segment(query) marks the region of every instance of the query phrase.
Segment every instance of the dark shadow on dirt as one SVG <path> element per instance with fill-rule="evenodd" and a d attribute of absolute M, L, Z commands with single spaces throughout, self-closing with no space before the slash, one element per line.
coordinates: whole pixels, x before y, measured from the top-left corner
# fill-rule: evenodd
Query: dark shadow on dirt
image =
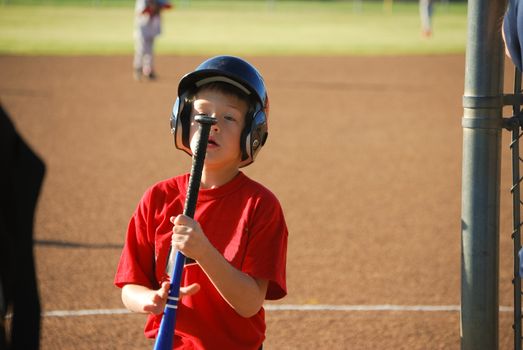
<path fill-rule="evenodd" d="M 43 240 L 35 240 L 34 243 L 35 246 L 52 247 L 56 248 L 79 249 L 122 249 L 124 244 L 110 243 L 90 243 L 72 242 L 56 240 Z"/>

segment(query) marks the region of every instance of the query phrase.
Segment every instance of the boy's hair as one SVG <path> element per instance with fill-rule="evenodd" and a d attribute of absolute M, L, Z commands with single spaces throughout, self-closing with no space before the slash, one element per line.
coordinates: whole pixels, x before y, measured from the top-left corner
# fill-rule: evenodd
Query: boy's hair
<path fill-rule="evenodd" d="M 267 119 L 268 115 L 268 97 L 263 79 L 257 70 L 249 63 L 239 58 L 231 56 L 218 56 L 205 61 L 192 72 L 187 74 L 181 79 L 178 89 L 178 95 L 171 114 L 171 131 L 174 135 L 175 146 L 192 156 L 189 143 L 190 114 L 195 93 L 203 88 L 215 88 L 227 94 L 231 94 L 245 100 L 248 106 L 248 111 L 245 117 L 245 125 L 240 142 L 240 148 L 242 152 L 240 167 L 246 166 L 253 162 L 257 154 L 265 143 L 268 133 Z"/>
<path fill-rule="evenodd" d="M 203 85 L 188 93 L 187 100 L 192 103 L 197 95 L 200 91 L 205 90 L 217 91 L 229 96 L 233 96 L 245 102 L 249 106 L 254 103 L 249 96 L 243 91 L 237 87 L 230 84 L 224 82 L 216 81 Z"/>

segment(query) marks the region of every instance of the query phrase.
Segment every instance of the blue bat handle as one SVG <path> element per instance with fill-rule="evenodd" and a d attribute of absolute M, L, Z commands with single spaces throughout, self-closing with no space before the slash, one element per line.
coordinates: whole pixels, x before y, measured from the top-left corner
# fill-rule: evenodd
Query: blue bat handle
<path fill-rule="evenodd" d="M 168 299 L 165 307 L 164 314 L 162 318 L 157 338 L 155 343 L 154 350 L 172 350 L 173 346 L 174 331 L 176 322 L 176 313 L 178 306 L 181 279 L 186 258 L 182 253 L 178 251 L 175 257 L 175 263 L 173 268 L 172 277 L 173 282 L 170 286 Z"/>

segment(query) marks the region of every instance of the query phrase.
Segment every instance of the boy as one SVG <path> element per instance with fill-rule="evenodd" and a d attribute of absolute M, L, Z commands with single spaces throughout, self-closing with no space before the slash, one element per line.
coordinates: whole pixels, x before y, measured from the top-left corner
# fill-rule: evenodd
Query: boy
<path fill-rule="evenodd" d="M 184 76 L 180 82 L 171 120 L 171 125 L 176 147 L 191 155 L 194 150 L 198 126 L 194 119 L 195 114 L 206 114 L 218 120 L 211 128 L 196 211 L 194 219 L 182 215 L 189 175 L 183 175 L 160 182 L 145 192 L 129 224 L 126 241 L 115 278 L 115 284 L 122 289 L 122 301 L 131 311 L 149 313 L 145 329 L 146 336 L 151 338 L 157 335 L 169 287 L 169 280 L 165 268 L 170 247 L 197 261 L 186 266 L 183 274 L 177 313 L 174 349 L 260 349 L 265 336 L 265 327 L 263 303 L 264 299 L 280 299 L 286 295 L 285 269 L 288 231 L 280 204 L 271 192 L 242 173 L 239 168 L 251 164 L 267 138 L 268 99 L 263 79 L 252 65 L 238 57 L 218 56 L 203 62 L 195 71 Z"/>

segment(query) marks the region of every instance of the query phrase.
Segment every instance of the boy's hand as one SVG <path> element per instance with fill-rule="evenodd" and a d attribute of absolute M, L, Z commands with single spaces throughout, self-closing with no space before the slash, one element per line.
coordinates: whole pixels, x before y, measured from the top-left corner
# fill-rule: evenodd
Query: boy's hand
<path fill-rule="evenodd" d="M 152 290 L 150 295 L 150 299 L 144 304 L 143 309 L 146 312 L 151 313 L 156 315 L 161 314 L 164 310 L 170 286 L 169 282 L 163 282 L 159 290 Z"/>
<path fill-rule="evenodd" d="M 162 283 L 160 289 L 151 291 L 151 297 L 150 301 L 145 304 L 143 308 L 144 311 L 150 313 L 157 315 L 162 313 L 164 310 L 168 295 L 170 286 L 170 283 L 166 281 Z M 180 288 L 180 297 L 191 295 L 197 293 L 200 289 L 200 284 L 195 283 L 188 286 Z"/>
<path fill-rule="evenodd" d="M 176 217 L 171 217 L 171 221 L 174 225 L 172 239 L 172 246 L 183 253 L 187 257 L 197 260 L 201 257 L 204 256 L 211 245 L 198 222 L 185 215 L 179 215 Z"/>

